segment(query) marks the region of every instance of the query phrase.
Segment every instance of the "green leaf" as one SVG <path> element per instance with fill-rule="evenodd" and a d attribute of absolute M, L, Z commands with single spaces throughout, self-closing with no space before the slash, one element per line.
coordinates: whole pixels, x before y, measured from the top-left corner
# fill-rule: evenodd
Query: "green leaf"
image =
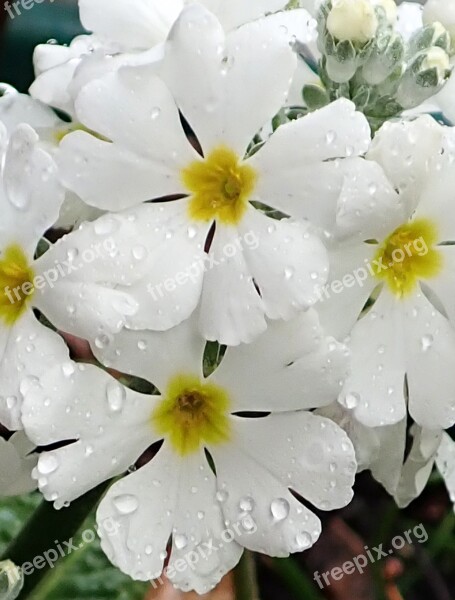
<path fill-rule="evenodd" d="M 0 498 L 0 554 L 3 555 L 6 549 L 15 538 L 17 537 L 23 526 L 26 523 L 42 500 L 42 497 L 36 491 L 36 493 L 19 496 L 12 498 Z"/>

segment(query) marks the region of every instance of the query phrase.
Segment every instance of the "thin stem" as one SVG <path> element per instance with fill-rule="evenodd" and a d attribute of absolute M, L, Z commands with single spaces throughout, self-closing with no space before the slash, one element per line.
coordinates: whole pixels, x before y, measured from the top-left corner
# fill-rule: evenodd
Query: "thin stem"
<path fill-rule="evenodd" d="M 234 576 L 236 595 L 236 600 L 260 600 L 259 588 L 257 580 L 256 564 L 255 561 L 254 554 L 247 550 L 246 549 L 238 565 L 234 571 Z"/>

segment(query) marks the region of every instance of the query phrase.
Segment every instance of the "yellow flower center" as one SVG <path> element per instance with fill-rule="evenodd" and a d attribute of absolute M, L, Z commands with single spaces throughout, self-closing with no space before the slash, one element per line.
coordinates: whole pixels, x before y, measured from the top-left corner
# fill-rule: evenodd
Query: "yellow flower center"
<path fill-rule="evenodd" d="M 152 422 L 158 433 L 169 439 L 175 451 L 181 455 L 186 455 L 198 450 L 203 443 L 218 444 L 228 440 L 230 436 L 230 426 L 228 412 L 230 403 L 227 393 L 221 388 L 210 383 L 202 382 L 195 376 L 180 374 L 171 379 L 163 398 L 152 414 Z"/>
<path fill-rule="evenodd" d="M 243 164 L 235 152 L 225 147 L 219 147 L 212 151 L 205 159 L 195 161 L 182 171 L 182 179 L 185 187 L 192 195 L 189 205 L 189 215 L 192 220 L 207 222 L 216 219 L 225 224 L 233 225 L 239 223 L 245 212 L 255 187 L 257 175 L 254 169 L 247 164 Z"/>
<path fill-rule="evenodd" d="M 34 293 L 34 274 L 21 247 L 17 245 L 12 245 L 7 247 L 0 258 L 0 320 L 9 326 L 13 325 L 25 311 L 27 305 Z"/>
<path fill-rule="evenodd" d="M 438 233 L 435 225 L 427 219 L 420 219 L 400 226 L 385 240 L 376 253 L 374 263 L 375 274 L 378 279 L 384 280 L 394 294 L 400 297 L 408 295 L 414 291 L 419 280 L 435 277 L 440 271 L 442 267 L 442 255 L 435 247 L 438 240 Z"/>

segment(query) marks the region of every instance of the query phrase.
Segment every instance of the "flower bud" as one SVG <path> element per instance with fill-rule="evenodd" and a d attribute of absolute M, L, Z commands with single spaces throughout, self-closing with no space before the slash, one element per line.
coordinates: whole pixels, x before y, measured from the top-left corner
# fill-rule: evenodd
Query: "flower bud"
<path fill-rule="evenodd" d="M 436 46 L 429 49 L 422 63 L 421 67 L 422 71 L 424 71 L 432 69 L 436 69 L 438 77 L 438 81 L 442 84 L 445 80 L 447 71 L 450 70 L 450 59 L 447 53 L 441 48 Z"/>
<path fill-rule="evenodd" d="M 447 81 L 451 74 L 450 58 L 445 50 L 437 46 L 433 46 L 427 50 L 421 52 L 417 54 L 409 65 L 403 77 L 397 92 L 397 99 L 403 108 L 412 108 L 420 104 L 432 96 L 439 92 Z"/>
<path fill-rule="evenodd" d="M 333 0 L 332 7 L 328 15 L 326 25 L 329 32 L 336 40 L 345 41 L 361 44 L 365 44 L 375 36 L 379 25 L 377 17 L 372 3 L 368 0 Z"/>
<path fill-rule="evenodd" d="M 386 17 L 389 24 L 394 25 L 397 19 L 397 6 L 395 0 L 372 0 L 374 6 L 378 6 L 383 8 L 385 12 Z"/>

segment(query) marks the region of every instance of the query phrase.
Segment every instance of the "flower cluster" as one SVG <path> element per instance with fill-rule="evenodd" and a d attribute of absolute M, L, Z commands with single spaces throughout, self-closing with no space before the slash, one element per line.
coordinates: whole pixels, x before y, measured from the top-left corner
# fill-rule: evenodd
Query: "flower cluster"
<path fill-rule="evenodd" d="M 455 96 L 451 65 L 455 55 L 454 8 L 449 1 L 429 0 L 424 8 L 387 0 L 328 0 L 286 4 L 283 0 L 128 0 L 79 0 L 80 17 L 89 34 L 76 38 L 67 48 L 48 43 L 35 49 L 36 77 L 28 97 L 3 84 L 0 102 L 1 201 L 0 244 L 0 423 L 16 433 L 0 447 L 0 493 L 11 495 L 37 488 L 59 510 L 103 482 L 116 478 L 98 507 L 97 520 L 103 549 L 112 563 L 138 581 L 159 577 L 168 557 L 175 562 L 232 528 L 234 538 L 209 559 L 168 575 L 177 588 L 206 593 L 238 562 L 244 548 L 280 557 L 307 549 L 318 540 L 322 523 L 307 504 L 326 512 L 349 504 L 356 472 L 368 469 L 402 507 L 421 493 L 436 462 L 454 499 L 455 445 L 446 431 L 455 423 L 455 136 L 451 122 Z M 74 348 L 82 339 L 90 350 L 81 357 Z"/>

